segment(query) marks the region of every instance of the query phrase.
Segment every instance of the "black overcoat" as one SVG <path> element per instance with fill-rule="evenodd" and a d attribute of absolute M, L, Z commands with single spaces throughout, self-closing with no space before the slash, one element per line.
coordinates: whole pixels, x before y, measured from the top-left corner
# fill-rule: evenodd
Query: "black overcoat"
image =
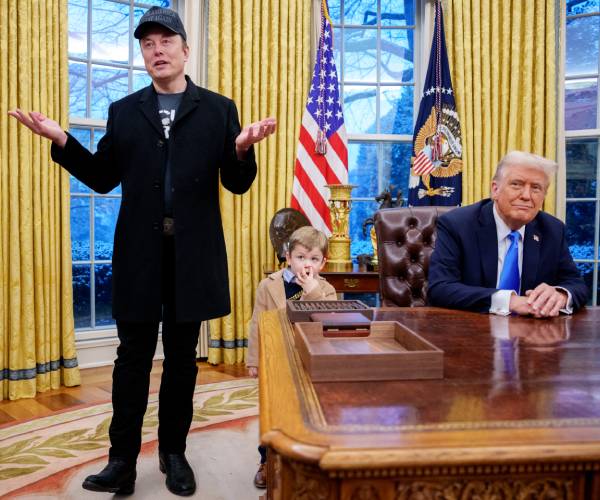
<path fill-rule="evenodd" d="M 105 136 L 100 140 L 96 153 L 92 154 L 70 135 L 64 148 L 52 145 L 52 158 L 95 192 L 108 193 L 120 183 L 122 187 L 122 199 L 115 232 L 113 260 L 113 315 L 117 320 L 135 322 L 160 321 L 162 308 L 161 287 L 161 268 L 164 171 L 167 155 L 170 159 L 174 191 L 173 214 L 176 221 L 175 247 L 176 257 L 176 322 L 195 322 L 222 316 L 230 313 L 230 305 L 226 251 L 219 202 L 219 178 L 224 187 L 233 193 L 241 194 L 249 189 L 256 175 L 256 165 L 252 147 L 243 162 L 238 160 L 235 151 L 235 139 L 241 131 L 237 111 L 233 100 L 194 85 L 187 76 L 188 83 L 171 128 L 169 142 L 165 138 L 158 114 L 158 100 L 152 85 L 110 104 Z"/>

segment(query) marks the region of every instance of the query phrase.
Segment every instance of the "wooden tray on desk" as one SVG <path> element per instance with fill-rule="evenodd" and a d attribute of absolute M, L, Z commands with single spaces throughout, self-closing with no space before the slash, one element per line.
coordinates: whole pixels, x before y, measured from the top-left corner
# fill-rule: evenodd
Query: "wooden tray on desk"
<path fill-rule="evenodd" d="M 370 334 L 366 337 L 324 337 L 323 326 L 320 322 L 298 322 L 294 324 L 295 344 L 306 370 L 314 382 L 397 380 L 432 379 L 443 378 L 443 351 L 398 322 L 386 321 L 370 323 Z"/>

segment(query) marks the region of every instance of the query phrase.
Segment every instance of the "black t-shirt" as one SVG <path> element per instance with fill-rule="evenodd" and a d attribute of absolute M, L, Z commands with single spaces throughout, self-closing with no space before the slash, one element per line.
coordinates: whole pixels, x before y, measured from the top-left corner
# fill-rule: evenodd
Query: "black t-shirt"
<path fill-rule="evenodd" d="M 170 130 L 175 118 L 176 113 L 183 96 L 183 92 L 179 93 L 167 94 L 157 94 L 159 107 L 158 111 L 160 120 L 163 127 L 165 138 L 169 144 L 170 134 Z M 164 216 L 173 217 L 173 195 L 174 189 L 172 183 L 172 176 L 169 151 L 168 151 L 164 177 Z"/>

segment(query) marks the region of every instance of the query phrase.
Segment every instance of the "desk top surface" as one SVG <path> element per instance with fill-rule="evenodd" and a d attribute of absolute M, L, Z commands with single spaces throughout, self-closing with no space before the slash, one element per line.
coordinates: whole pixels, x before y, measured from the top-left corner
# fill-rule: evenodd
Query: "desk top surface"
<path fill-rule="evenodd" d="M 261 429 L 262 433 L 277 430 L 302 443 L 331 447 L 361 447 L 367 444 L 375 449 L 394 447 L 454 447 L 460 445 L 507 447 L 526 444 L 530 446 L 560 445 L 564 454 L 569 445 L 590 445 L 600 459 L 600 308 L 585 309 L 574 315 L 544 320 L 516 317 L 504 317 L 432 308 L 381 308 L 376 311 L 375 320 L 400 322 L 444 351 L 444 378 L 438 380 L 314 383 L 310 381 L 294 348 L 292 328 L 283 312 L 265 314 L 262 319 L 261 348 L 271 351 L 265 364 L 261 361 Z"/>
<path fill-rule="evenodd" d="M 375 321 L 399 321 L 444 351 L 444 378 L 439 380 L 393 381 L 387 382 L 321 383 L 314 384 L 326 421 L 333 425 L 355 424 L 387 426 L 421 425 L 471 421 L 482 423 L 506 420 L 573 418 L 600 418 L 600 309 L 586 310 L 572 317 L 563 316 L 550 320 L 464 313 L 418 308 L 408 310 L 392 308 L 376 312 Z"/>

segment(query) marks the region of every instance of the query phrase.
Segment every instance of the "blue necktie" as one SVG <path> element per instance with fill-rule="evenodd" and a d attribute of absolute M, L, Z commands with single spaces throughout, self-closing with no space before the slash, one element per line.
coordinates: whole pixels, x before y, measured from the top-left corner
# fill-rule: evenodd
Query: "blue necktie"
<path fill-rule="evenodd" d="M 520 278 L 518 262 L 518 247 L 520 236 L 519 231 L 513 231 L 507 236 L 511 239 L 511 243 L 505 257 L 498 285 L 498 289 L 503 290 L 514 290 L 518 295 L 520 290 Z"/>

